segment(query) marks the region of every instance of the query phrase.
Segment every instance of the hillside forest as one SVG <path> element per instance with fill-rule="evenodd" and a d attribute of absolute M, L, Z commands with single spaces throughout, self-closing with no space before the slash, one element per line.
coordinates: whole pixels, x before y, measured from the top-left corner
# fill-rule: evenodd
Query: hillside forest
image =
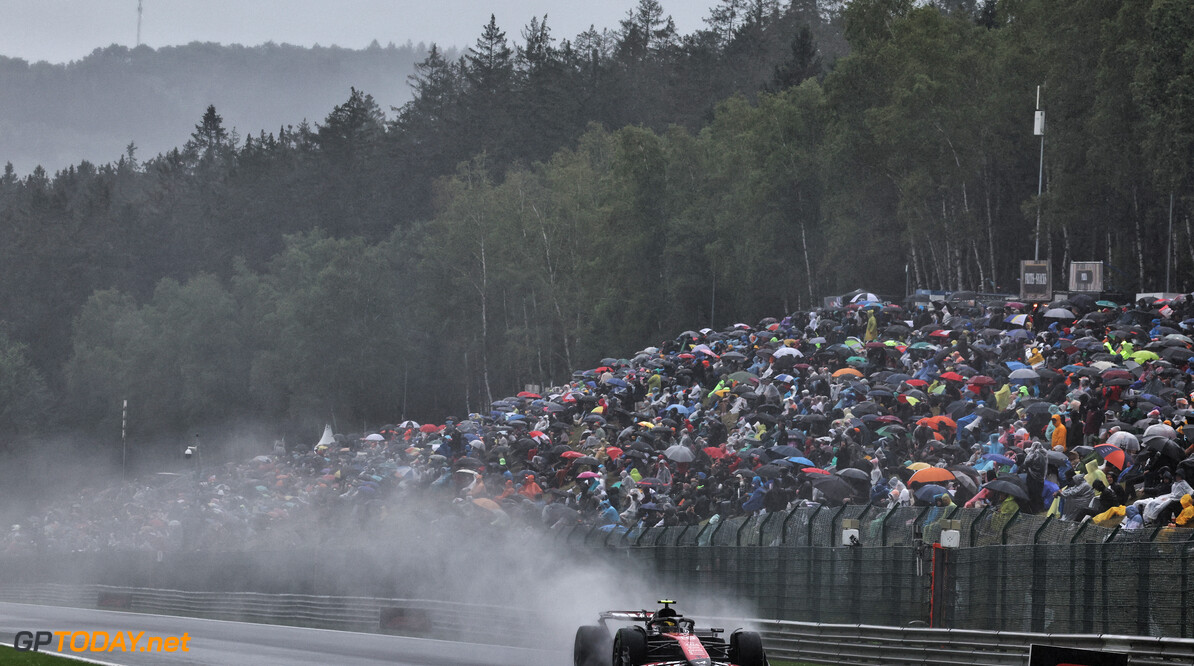
<path fill-rule="evenodd" d="M 813 0 L 718 0 L 701 32 L 678 35 L 658 0 L 641 0 L 619 25 L 561 39 L 543 16 L 513 27 L 491 20 L 459 58 L 431 47 L 410 78 L 411 99 L 399 108 L 383 108 L 365 88 L 353 88 L 319 120 L 233 135 L 215 104 L 196 108 L 194 131 L 185 144 L 150 158 L 131 145 L 119 160 L 21 176 L 10 166 L 0 178 L 0 320 L 0 423 L 7 448 L 59 431 L 118 446 L 122 400 L 128 399 L 129 446 L 153 447 L 201 427 L 212 433 L 252 421 L 314 438 L 325 421 L 349 432 L 406 418 L 428 421 L 486 411 L 490 402 L 530 384 L 551 385 L 607 356 L 622 357 L 690 328 L 725 326 L 812 307 L 824 296 L 860 287 L 895 296 L 913 288 L 1017 292 L 1017 265 L 1038 247 L 1060 277 L 1068 260 L 1105 261 L 1116 289 L 1159 290 L 1170 262 L 1175 289 L 1187 290 L 1194 273 L 1194 0 L 1013 0 L 965 1 L 855 0 L 830 13 Z M 1038 86 L 1048 123 L 1043 146 L 1032 130 Z"/>

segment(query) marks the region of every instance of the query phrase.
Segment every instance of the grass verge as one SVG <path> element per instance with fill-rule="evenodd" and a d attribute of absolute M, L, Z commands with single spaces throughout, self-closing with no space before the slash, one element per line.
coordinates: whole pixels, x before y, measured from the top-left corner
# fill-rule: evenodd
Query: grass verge
<path fill-rule="evenodd" d="M 86 663 L 55 654 L 27 651 L 18 651 L 10 647 L 0 646 L 0 664 L 7 666 L 77 666 Z"/>

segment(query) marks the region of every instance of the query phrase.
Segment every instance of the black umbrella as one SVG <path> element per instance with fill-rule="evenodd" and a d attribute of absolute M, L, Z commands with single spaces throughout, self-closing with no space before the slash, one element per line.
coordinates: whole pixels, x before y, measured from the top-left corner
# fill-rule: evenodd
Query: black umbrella
<path fill-rule="evenodd" d="M 863 470 L 852 467 L 837 470 L 836 474 L 844 478 L 859 481 L 865 481 L 869 483 L 871 480 L 871 475 Z"/>
<path fill-rule="evenodd" d="M 783 468 L 773 464 L 768 464 L 760 467 L 755 470 L 755 474 L 765 479 L 773 479 L 777 478 L 783 474 Z"/>
<path fill-rule="evenodd" d="M 1145 439 L 1143 444 L 1147 449 L 1155 451 L 1162 457 L 1169 458 L 1175 462 L 1181 461 L 1186 457 L 1184 449 L 1174 441 L 1162 436 L 1153 436 Z"/>
<path fill-rule="evenodd" d="M 785 446 L 775 447 L 770 450 L 772 453 L 784 458 L 791 457 L 803 456 L 803 451 L 795 446 L 787 445 Z"/>
<path fill-rule="evenodd" d="M 576 458 L 572 461 L 574 465 L 592 465 L 596 466 L 601 464 L 599 460 L 591 456 L 582 456 Z"/>
<path fill-rule="evenodd" d="M 987 483 L 982 487 L 994 492 L 1000 492 L 1022 500 L 1027 501 L 1029 496 L 1024 488 L 1010 480 L 1001 478 Z"/>
<path fill-rule="evenodd" d="M 839 503 L 846 499 L 857 495 L 857 490 L 853 486 L 840 476 L 830 475 L 812 475 L 811 481 L 814 487 L 826 496 L 829 501 L 835 503 Z"/>

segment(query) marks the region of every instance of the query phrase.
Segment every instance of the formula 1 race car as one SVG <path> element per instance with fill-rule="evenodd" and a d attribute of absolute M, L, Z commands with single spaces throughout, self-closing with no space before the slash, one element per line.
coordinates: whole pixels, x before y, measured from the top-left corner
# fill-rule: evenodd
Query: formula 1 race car
<path fill-rule="evenodd" d="M 767 660 L 760 636 L 757 632 L 737 630 L 730 634 L 728 642 L 719 636 L 725 630 L 720 628 L 696 629 L 694 621 L 678 614 L 671 606 L 675 601 L 659 600 L 664 607 L 657 611 L 606 611 L 599 615 L 599 624 L 578 627 L 574 644 L 574 666 L 767 666 Z M 615 626 L 631 622 L 631 626 Z"/>

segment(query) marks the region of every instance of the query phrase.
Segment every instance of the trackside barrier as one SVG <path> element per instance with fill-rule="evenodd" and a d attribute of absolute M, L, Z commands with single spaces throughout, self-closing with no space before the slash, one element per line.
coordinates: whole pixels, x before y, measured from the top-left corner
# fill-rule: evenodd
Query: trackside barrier
<path fill-rule="evenodd" d="M 498 645 L 527 645 L 543 639 L 539 621 L 508 608 L 425 600 L 252 593 L 209 593 L 93 585 L 7 584 L 0 586 L 0 601 L 95 608 L 105 598 L 128 598 L 130 611 L 380 632 L 396 629 L 419 636 Z M 1168 666 L 1194 664 L 1194 640 L 1115 635 L 1085 635 L 937 629 L 850 624 L 826 624 L 738 618 L 698 618 L 725 627 L 746 626 L 760 631 L 771 658 L 830 665 L 931 664 L 943 666 L 1024 666 L 1031 643 L 1128 653 L 1131 666 Z"/>
<path fill-rule="evenodd" d="M 135 612 L 368 632 L 394 632 L 417 637 L 446 639 L 487 644 L 519 646 L 531 644 L 542 636 L 531 630 L 537 624 L 524 614 L 512 614 L 509 608 L 418 599 L 396 599 L 237 592 L 202 592 L 89 585 L 37 584 L 2 584 L 0 588 L 0 601 L 34 604 Z M 110 599 L 121 599 L 124 605 L 113 609 Z"/>
<path fill-rule="evenodd" d="M 930 664 L 944 666 L 1004 665 L 1025 666 L 1030 646 L 1035 643 L 1066 647 L 1128 653 L 1131 666 L 1168 666 L 1194 663 L 1194 640 L 1114 635 L 1089 635 L 1000 632 L 859 625 L 825 624 L 755 620 L 746 622 L 761 632 L 770 658 L 831 665 L 848 664 Z"/>

